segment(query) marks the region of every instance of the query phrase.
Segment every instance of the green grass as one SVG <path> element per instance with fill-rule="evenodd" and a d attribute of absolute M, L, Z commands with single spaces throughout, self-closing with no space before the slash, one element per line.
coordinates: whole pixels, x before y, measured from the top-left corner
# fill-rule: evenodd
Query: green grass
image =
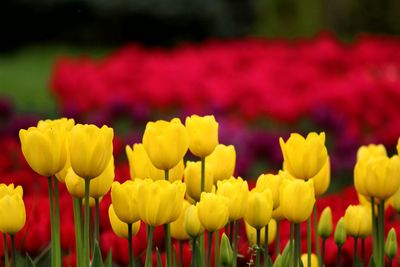
<path fill-rule="evenodd" d="M 52 72 L 52 68 L 56 59 L 61 56 L 71 56 L 88 55 L 94 57 L 103 56 L 111 50 L 108 48 L 86 48 L 71 46 L 50 44 L 43 46 L 31 46 L 22 48 L 6 54 L 0 54 L 0 98 L 6 97 L 13 102 L 18 113 L 33 113 L 45 116 L 52 117 L 57 116 L 58 112 L 57 104 L 54 97 L 49 90 L 49 83 Z"/>

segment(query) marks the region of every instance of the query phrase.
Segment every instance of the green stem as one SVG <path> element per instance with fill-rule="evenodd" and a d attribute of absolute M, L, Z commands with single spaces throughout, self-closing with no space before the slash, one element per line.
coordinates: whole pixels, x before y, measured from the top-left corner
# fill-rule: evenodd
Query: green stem
<path fill-rule="evenodd" d="M 376 227 L 378 226 L 376 224 L 375 209 L 374 197 L 371 197 L 371 202 L 370 200 L 371 206 L 371 216 L 372 226 L 373 244 L 373 248 L 372 253 L 374 261 L 377 262 L 378 258 L 377 252 L 378 253 L 377 249 L 378 245 L 378 239 Z"/>
<path fill-rule="evenodd" d="M 379 224 L 378 222 L 379 228 L 379 249 L 380 261 L 378 265 L 379 266 L 380 265 L 384 266 L 385 262 L 384 245 L 385 234 L 384 233 L 384 207 L 385 201 L 383 200 L 382 199 L 378 205 L 378 216 Z"/>
<path fill-rule="evenodd" d="M 257 244 L 256 251 L 256 267 L 259 267 L 260 265 L 260 251 L 261 253 L 260 244 L 260 237 L 261 233 L 260 229 L 256 229 L 256 240 Z"/>
<path fill-rule="evenodd" d="M 290 240 L 292 244 L 291 254 L 293 258 L 293 266 L 298 267 L 295 264 L 296 260 L 296 256 L 295 239 L 294 227 L 294 223 L 290 223 Z"/>
<path fill-rule="evenodd" d="M 337 267 L 341 267 L 341 246 L 338 246 L 337 259 Z"/>
<path fill-rule="evenodd" d="M 311 232 L 311 216 L 310 216 L 307 221 L 307 266 L 311 266 L 311 256 L 312 250 L 311 245 L 312 247 Z"/>
<path fill-rule="evenodd" d="M 361 259 L 362 263 L 367 262 L 365 254 L 365 238 L 362 238 L 361 241 Z"/>
<path fill-rule="evenodd" d="M 277 257 L 280 253 L 280 221 L 277 220 L 276 223 L 277 227 L 276 232 L 275 251 L 276 249 L 275 253 Z"/>
<path fill-rule="evenodd" d="M 233 267 L 236 267 L 237 265 L 238 246 L 238 223 L 237 221 L 233 221 L 233 228 L 231 228 L 231 232 L 233 232 L 233 241 L 231 241 L 233 244 Z"/>
<path fill-rule="evenodd" d="M 90 239 L 89 234 L 90 226 L 89 228 L 90 220 L 90 204 L 89 206 L 90 200 L 89 196 L 90 188 L 90 179 L 85 179 L 85 211 L 84 232 L 84 247 L 85 251 L 84 258 L 85 266 L 89 267 L 90 265 Z"/>
<path fill-rule="evenodd" d="M 314 217 L 313 220 L 313 224 L 315 240 L 315 247 L 316 253 L 318 258 L 320 258 L 321 254 L 319 244 L 319 236 L 317 228 L 318 217 L 318 213 L 316 204 L 314 204 L 313 213 Z"/>
<path fill-rule="evenodd" d="M 16 252 L 15 239 L 15 235 L 10 235 L 11 239 L 12 255 L 12 265 L 13 267 L 17 267 L 16 262 Z"/>
<path fill-rule="evenodd" d="M 215 250 L 214 249 L 215 265 L 213 266 L 218 267 L 219 267 L 219 231 L 216 231 L 215 236 L 214 246 Z"/>
<path fill-rule="evenodd" d="M 165 224 L 164 227 L 165 234 L 165 238 L 166 254 L 166 266 L 168 267 L 172 267 L 172 248 L 171 241 L 170 228 L 170 224 Z"/>
<path fill-rule="evenodd" d="M 233 221 L 229 223 L 229 239 L 232 243 L 233 242 L 232 239 L 233 241 L 234 230 L 233 232 L 234 224 L 235 222 Z M 228 236 L 228 233 L 227 234 Z"/>
<path fill-rule="evenodd" d="M 197 238 L 195 237 L 193 238 L 192 239 L 192 257 L 191 266 L 194 267 L 198 267 L 197 264 L 196 256 L 197 244 Z"/>
<path fill-rule="evenodd" d="M 164 177 L 166 181 L 169 181 L 169 170 L 164 170 Z"/>
<path fill-rule="evenodd" d="M 268 251 L 268 242 L 269 234 L 268 230 L 269 226 L 268 223 L 264 228 L 265 232 L 264 239 L 264 265 L 265 267 L 268 261 L 269 256 Z"/>
<path fill-rule="evenodd" d="M 55 262 L 57 267 L 61 267 L 61 247 L 60 226 L 60 209 L 59 194 L 59 190 L 58 181 L 56 177 L 54 177 L 54 185 L 55 205 L 55 212 L 54 216 L 55 228 L 54 232 L 55 236 L 55 240 L 56 258 L 56 262 Z"/>
<path fill-rule="evenodd" d="M 152 267 L 152 241 L 153 237 L 154 227 L 149 225 L 147 231 L 148 235 L 147 237 L 147 241 L 146 258 L 145 267 Z"/>
<path fill-rule="evenodd" d="M 78 267 L 82 267 L 82 218 L 81 209 L 79 203 L 81 200 L 77 198 L 73 197 L 73 203 L 74 221 L 75 233 L 76 249 L 77 265 Z"/>
<path fill-rule="evenodd" d="M 354 244 L 353 259 L 353 267 L 356 267 L 358 263 L 358 238 L 356 237 L 354 237 Z"/>
<path fill-rule="evenodd" d="M 300 244 L 301 246 L 300 226 L 300 223 L 296 223 L 294 226 L 295 230 L 295 244 L 296 250 L 295 255 L 295 267 L 300 266 L 301 249 Z"/>
<path fill-rule="evenodd" d="M 320 266 L 324 266 L 325 250 L 326 242 L 326 238 L 322 238 L 322 246 L 321 259 Z"/>
<path fill-rule="evenodd" d="M 6 267 L 10 267 L 10 265 L 8 251 L 7 235 L 5 234 L 3 234 L 4 245 L 4 249 L 5 265 Z"/>
<path fill-rule="evenodd" d="M 178 267 L 183 267 L 183 241 L 181 240 L 179 240 L 179 262 Z"/>
<path fill-rule="evenodd" d="M 206 265 L 207 267 L 211 267 L 211 252 L 212 242 L 213 232 L 209 232 L 208 235 L 208 239 L 207 256 L 207 261 Z"/>
<path fill-rule="evenodd" d="M 95 232 L 94 239 L 96 243 L 96 240 L 100 247 L 100 242 L 99 235 L 100 237 L 99 231 L 100 233 L 99 224 L 99 220 L 100 222 L 99 215 L 100 214 L 99 207 L 99 199 L 97 198 L 95 198 L 95 222 L 94 226 L 95 228 Z"/>
<path fill-rule="evenodd" d="M 55 241 L 56 243 L 55 236 L 55 231 L 54 212 L 54 208 L 53 189 L 53 181 L 51 176 L 49 176 L 48 179 L 48 192 L 49 196 L 50 212 L 51 235 L 51 259 L 52 265 L 50 266 L 56 266 L 56 250 Z"/>
<path fill-rule="evenodd" d="M 132 241 L 132 223 L 128 224 L 127 223 L 128 229 L 128 239 L 129 257 L 129 267 L 133 267 L 135 266 L 135 262 L 133 250 Z"/>
<path fill-rule="evenodd" d="M 389 258 L 389 262 L 388 266 L 391 267 L 392 267 L 392 257 Z"/>

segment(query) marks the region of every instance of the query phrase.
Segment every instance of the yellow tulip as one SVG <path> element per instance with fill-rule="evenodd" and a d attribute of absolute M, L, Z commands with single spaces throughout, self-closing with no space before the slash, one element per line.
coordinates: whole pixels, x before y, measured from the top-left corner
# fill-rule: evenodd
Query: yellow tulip
<path fill-rule="evenodd" d="M 185 218 L 186 210 L 190 207 L 190 203 L 184 199 L 182 209 L 178 219 L 170 224 L 170 229 L 171 237 L 178 240 L 186 240 L 190 238 L 188 234 L 185 229 Z"/>
<path fill-rule="evenodd" d="M 20 231 L 24 227 L 26 220 L 26 214 L 25 207 L 21 194 L 17 192 L 11 195 L 7 194 L 3 196 L 0 200 L 0 231 L 5 234 L 9 234 L 13 235 Z"/>
<path fill-rule="evenodd" d="M 204 158 L 212 153 L 218 144 L 218 124 L 215 119 L 213 115 L 206 116 L 202 117 L 195 115 L 190 116 L 192 117 L 187 117 L 185 122 L 186 128 L 188 132 L 189 138 L 189 149 L 193 155 L 195 155 L 201 158 Z"/>
<path fill-rule="evenodd" d="M 199 219 L 204 228 L 209 232 L 213 232 L 218 230 L 222 228 L 227 224 L 229 217 L 229 201 L 226 197 L 212 193 L 202 192 L 200 202 L 197 203 L 198 213 Z"/>
<path fill-rule="evenodd" d="M 325 146 L 325 133 L 320 133 L 319 135 L 314 132 L 308 134 L 306 139 L 300 135 L 295 133 L 291 134 L 290 138 L 285 143 L 281 137 L 279 140 L 283 155 L 285 168 L 292 176 L 298 179 L 308 180 L 316 175 L 322 168 L 328 158 L 327 150 Z"/>
<path fill-rule="evenodd" d="M 239 177 L 236 179 L 232 177 L 227 180 L 218 181 L 217 188 L 217 194 L 226 197 L 229 201 L 228 200 L 229 212 L 229 221 L 234 221 L 243 218 L 246 212 L 247 207 L 246 203 L 247 203 L 249 193 L 247 181 L 243 181 L 243 179 Z"/>
<path fill-rule="evenodd" d="M 385 147 L 381 144 L 378 145 L 372 144 L 369 145 L 360 147 L 357 152 L 357 161 L 364 161 L 380 156 L 387 156 L 387 153 Z"/>
<path fill-rule="evenodd" d="M 64 128 L 41 128 L 31 127 L 27 130 L 21 129 L 19 132 L 19 136 L 21 143 L 22 152 L 29 165 L 34 171 L 43 176 L 49 177 L 54 175 L 63 169 L 66 161 L 66 142 L 67 134 Z"/>
<path fill-rule="evenodd" d="M 326 239 L 327 238 L 331 235 L 333 230 L 332 219 L 332 212 L 330 207 L 326 207 L 323 211 L 318 222 L 318 233 L 321 237 Z"/>
<path fill-rule="evenodd" d="M 111 192 L 111 197 L 114 210 L 119 219 L 125 223 L 134 223 L 140 219 L 139 212 L 139 203 L 138 194 L 138 190 L 142 182 L 142 180 L 135 179 L 134 181 L 129 180 L 121 184 L 118 182 L 113 182 Z"/>
<path fill-rule="evenodd" d="M 275 239 L 277 232 L 277 224 L 275 220 L 273 219 L 272 218 L 268 224 L 268 244 L 271 244 Z M 245 223 L 246 234 L 248 239 L 251 244 L 256 244 L 256 229 L 254 228 L 246 222 Z M 260 243 L 264 245 L 265 237 L 265 227 L 262 227 L 260 231 Z"/>
<path fill-rule="evenodd" d="M 200 235 L 204 232 L 204 228 L 200 222 L 198 212 L 198 207 L 194 205 L 190 205 L 187 209 L 185 213 L 184 223 L 185 229 L 189 236 L 193 238 L 198 236 Z"/>
<path fill-rule="evenodd" d="M 187 188 L 187 192 L 188 196 L 196 201 L 200 201 L 201 187 L 201 161 L 195 162 L 188 161 L 186 164 L 186 167 L 184 171 L 184 181 Z M 205 185 L 204 192 L 211 192 L 214 182 L 213 174 L 212 169 L 205 166 Z"/>
<path fill-rule="evenodd" d="M 321 170 L 313 177 L 310 179 L 312 179 L 314 184 L 315 196 L 318 197 L 322 195 L 328 190 L 330 183 L 330 161 L 329 156 L 328 158 Z"/>
<path fill-rule="evenodd" d="M 397 155 L 390 158 L 382 156 L 372 159 L 367 162 L 366 169 L 366 176 L 364 184 L 366 191 L 366 196 L 373 197 L 383 200 L 387 199 L 394 195 L 399 188 L 400 184 L 400 159 Z"/>
<path fill-rule="evenodd" d="M 313 253 L 311 255 L 311 265 L 310 267 L 318 267 L 319 265 L 318 261 L 318 257 Z M 301 255 L 301 259 L 303 267 L 309 267 L 308 265 L 308 255 L 309 254 L 305 253 Z"/>
<path fill-rule="evenodd" d="M 300 223 L 305 221 L 310 216 L 314 206 L 315 200 L 314 187 L 312 179 L 306 182 L 298 179 L 293 180 L 283 179 L 280 190 L 280 208 L 282 209 L 282 213 L 286 219 L 293 223 Z"/>
<path fill-rule="evenodd" d="M 276 175 L 270 174 L 263 174 L 259 176 L 256 183 L 256 187 L 261 189 L 262 190 L 268 187 L 271 191 L 273 200 L 273 209 L 276 209 L 279 205 L 279 190 L 282 179 L 282 176 L 283 172 L 278 172 L 280 173 Z"/>
<path fill-rule="evenodd" d="M 86 179 L 92 179 L 100 175 L 104 171 L 112 156 L 113 148 L 113 129 L 106 126 L 99 128 L 94 125 L 87 125 L 77 124 L 72 129 L 70 133 L 69 147 L 71 166 L 74 171 L 77 175 Z"/>
<path fill-rule="evenodd" d="M 4 184 L 0 184 L 0 198 L 4 197 L 6 195 L 12 195 L 16 194 L 20 196 L 22 199 L 23 195 L 23 188 L 20 186 L 14 187 L 14 184 L 12 183 L 8 185 Z"/>
<path fill-rule="evenodd" d="M 171 122 L 161 120 L 154 122 L 148 122 L 143 137 L 143 144 L 149 158 L 155 167 L 162 170 L 169 170 L 176 166 L 183 158 L 187 151 L 189 143 L 189 139 L 187 131 L 179 119 L 175 118 L 170 121 Z"/>
<path fill-rule="evenodd" d="M 115 213 L 112 203 L 109 207 L 108 212 L 110 222 L 113 232 L 119 237 L 123 238 L 128 239 L 128 224 L 120 220 Z M 132 236 L 136 235 L 138 232 L 140 228 L 140 221 L 137 221 L 131 225 L 132 232 Z"/>
<path fill-rule="evenodd" d="M 273 210 L 272 214 L 272 218 L 277 221 L 281 221 L 281 220 L 285 219 L 284 214 L 283 216 L 282 211 L 280 207 L 280 206 L 278 207 L 277 208 Z"/>
<path fill-rule="evenodd" d="M 61 128 L 67 131 L 70 131 L 73 127 L 75 124 L 75 123 L 74 119 L 62 118 L 58 119 L 52 120 L 49 119 L 45 120 L 40 120 L 37 125 L 38 129 L 57 128 Z"/>
<path fill-rule="evenodd" d="M 348 235 L 355 237 L 359 237 L 364 238 L 372 234 L 371 208 L 361 205 L 349 205 L 346 210 L 343 221 L 345 230 Z"/>
<path fill-rule="evenodd" d="M 227 145 L 218 144 L 215 149 L 206 159 L 206 165 L 213 169 L 214 177 L 214 183 L 217 183 L 217 181 L 222 180 L 229 179 L 234 173 L 236 161 L 236 153 L 235 149 L 233 145 L 225 146 Z"/>
<path fill-rule="evenodd" d="M 271 190 L 268 187 L 262 190 L 258 188 L 254 188 L 250 193 L 248 198 L 247 205 L 247 209 L 246 213 L 244 217 L 245 221 L 251 226 L 256 229 L 260 229 L 267 225 L 270 221 L 272 216 L 273 202 Z"/>
<path fill-rule="evenodd" d="M 400 212 L 400 188 L 393 196 L 393 198 L 392 205 L 394 209 L 398 212 Z"/>
<path fill-rule="evenodd" d="M 136 194 L 141 196 L 141 203 L 139 206 L 139 215 L 142 221 L 149 225 L 154 226 L 170 223 L 178 219 L 181 212 L 186 188 L 185 184 L 179 181 L 171 183 L 169 181 L 161 180 L 153 181 L 149 179 L 145 179 L 139 186 Z"/>
<path fill-rule="evenodd" d="M 99 176 L 92 179 L 90 184 L 89 195 L 90 197 L 98 199 L 102 197 L 107 194 L 110 189 L 114 179 L 115 174 L 114 173 L 114 161 L 112 157 L 105 170 Z M 74 172 L 72 168 L 69 168 L 65 180 L 66 186 L 68 191 L 72 196 L 83 199 L 85 195 L 85 183 L 84 178 L 80 177 L 76 174 Z"/>
<path fill-rule="evenodd" d="M 126 153 L 128 158 L 130 169 L 130 175 L 132 180 L 136 178 L 140 179 L 144 179 L 149 178 L 153 180 L 165 180 L 165 171 L 158 169 L 153 165 L 148 156 L 144 148 L 143 144 L 134 144 L 132 148 L 126 145 Z M 174 182 L 172 181 L 182 180 L 183 176 L 184 166 L 183 159 L 178 164 L 169 171 L 169 181 Z"/>

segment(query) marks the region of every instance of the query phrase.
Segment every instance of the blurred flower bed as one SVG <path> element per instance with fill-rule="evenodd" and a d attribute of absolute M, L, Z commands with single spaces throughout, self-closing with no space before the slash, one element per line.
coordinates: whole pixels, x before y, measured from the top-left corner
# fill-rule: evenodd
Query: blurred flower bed
<path fill-rule="evenodd" d="M 62 58 L 56 63 L 51 82 L 51 89 L 59 102 L 61 113 L 78 121 L 112 125 L 120 135 L 114 140 L 114 154 L 116 158 L 116 180 L 123 181 L 129 179 L 129 169 L 124 150 L 124 145 L 139 142 L 146 122 L 160 117 L 177 116 L 184 118 L 187 114 L 215 114 L 220 124 L 220 143 L 234 144 L 238 155 L 236 174 L 248 178 L 256 178 L 254 173 L 278 171 L 282 160 L 278 140 L 279 136 L 287 136 L 292 131 L 326 130 L 332 165 L 332 186 L 352 183 L 352 170 L 359 145 L 372 142 L 382 143 L 392 148 L 400 134 L 399 102 L 400 98 L 400 39 L 385 37 L 362 37 L 352 44 L 344 45 L 329 35 L 322 35 L 312 40 L 299 40 L 294 42 L 257 40 L 211 41 L 198 45 L 187 44 L 170 50 L 149 48 L 132 45 L 123 48 L 100 61 L 87 58 Z M 32 256 L 40 255 L 50 243 L 50 232 L 46 180 L 34 173 L 23 159 L 17 137 L 18 130 L 35 124 L 39 118 L 17 116 L 10 105 L 5 102 L 0 104 L 2 112 L 0 170 L 3 183 L 13 183 L 23 186 L 27 211 L 27 222 L 23 231 L 17 234 L 17 246 Z M 109 194 L 101 201 L 101 246 L 105 253 L 112 247 L 114 262 L 127 265 L 128 253 L 125 241 L 112 233 L 108 218 Z M 65 253 L 64 265 L 73 264 L 76 255 L 68 253 L 75 250 L 72 199 L 65 189 L 60 187 L 61 193 L 62 248 Z M 336 222 L 348 205 L 358 203 L 357 194 L 353 188 L 319 199 L 318 208 L 319 214 L 325 206 L 330 205 Z M 137 257 L 143 256 L 145 249 L 145 226 L 134 239 L 134 248 Z M 332 237 L 327 240 L 326 266 L 335 266 L 336 248 Z M 252 255 L 242 225 L 240 253 L 244 255 L 242 262 L 243 267 Z M 352 242 L 348 239 L 343 248 L 343 263 L 350 263 L 352 256 Z M 396 215 L 392 208 L 386 214 L 386 229 L 394 226 L 399 233 L 400 226 L 394 223 Z M 163 248 L 163 231 L 161 227 L 156 232 L 154 241 L 156 246 Z M 289 236 L 289 225 L 283 223 L 281 229 L 282 247 Z M 191 256 L 187 246 L 184 251 L 187 262 Z M 371 250 L 371 241 L 366 239 L 367 251 Z M 0 244 L 0 257 L 3 252 L 3 243 L 1 239 Z M 307 245 L 304 237 L 303 252 Z"/>

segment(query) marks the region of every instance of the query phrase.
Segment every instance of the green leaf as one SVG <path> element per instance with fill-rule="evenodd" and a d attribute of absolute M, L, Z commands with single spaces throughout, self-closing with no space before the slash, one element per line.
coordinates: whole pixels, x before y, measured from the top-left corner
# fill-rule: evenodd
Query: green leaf
<path fill-rule="evenodd" d="M 91 266 L 94 267 L 103 267 L 102 257 L 98 242 L 96 240 L 94 247 L 93 257 Z"/>
<path fill-rule="evenodd" d="M 373 255 L 370 257 L 369 263 L 369 267 L 376 267 L 376 266 Z"/>
<path fill-rule="evenodd" d="M 273 264 L 271 258 L 272 257 L 268 257 L 268 259 L 265 264 L 265 266 L 269 267 L 273 266 Z"/>
<path fill-rule="evenodd" d="M 160 252 L 158 248 L 159 247 L 156 247 L 157 261 L 157 267 L 162 267 L 162 262 Z"/>
<path fill-rule="evenodd" d="M 30 254 L 26 253 L 26 257 L 27 265 L 29 267 L 36 267 L 36 265 L 32 259 L 29 255 Z"/>
<path fill-rule="evenodd" d="M 112 251 L 110 250 L 105 261 L 104 266 L 105 267 L 112 267 Z"/>
<path fill-rule="evenodd" d="M 280 253 L 276 258 L 274 263 L 273 266 L 274 267 L 280 267 L 282 266 L 281 262 L 282 260 L 282 256 Z"/>
<path fill-rule="evenodd" d="M 281 266 L 289 266 L 293 265 L 292 260 L 293 256 L 292 255 L 292 247 L 293 245 L 291 241 L 288 241 L 282 253 Z"/>

